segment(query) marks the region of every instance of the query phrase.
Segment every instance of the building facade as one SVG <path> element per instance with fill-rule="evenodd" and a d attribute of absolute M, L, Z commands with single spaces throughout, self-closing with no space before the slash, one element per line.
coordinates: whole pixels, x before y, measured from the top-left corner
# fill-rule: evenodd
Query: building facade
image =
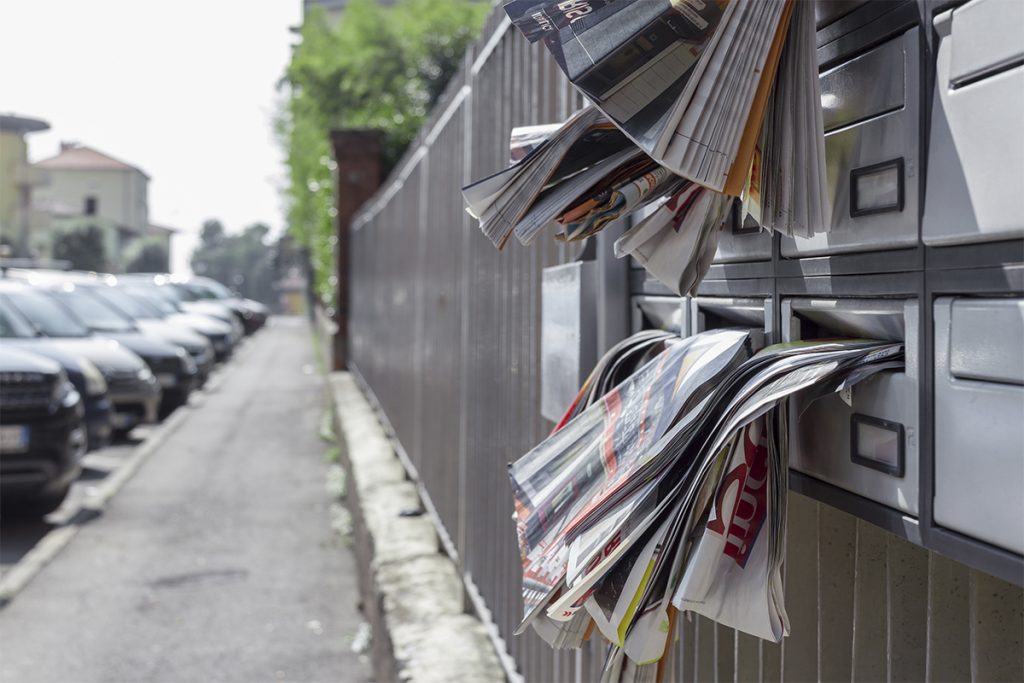
<path fill-rule="evenodd" d="M 32 166 L 47 175 L 49 181 L 36 192 L 36 205 L 50 214 L 53 237 L 65 232 L 95 227 L 102 232 L 107 269 L 114 272 L 123 271 L 141 245 L 154 233 L 149 220 L 148 193 L 149 176 L 139 168 L 87 146 L 62 142 L 60 154 L 38 162 Z M 157 229 L 157 240 L 167 241 L 167 231 Z"/>
<path fill-rule="evenodd" d="M 31 256 L 32 238 L 45 234 L 48 228 L 48 222 L 45 215 L 33 210 L 33 193 L 46 179 L 45 173 L 32 167 L 28 162 L 26 135 L 49 129 L 49 124 L 40 119 L 11 115 L 0 115 L 0 240 L 3 256 Z"/>

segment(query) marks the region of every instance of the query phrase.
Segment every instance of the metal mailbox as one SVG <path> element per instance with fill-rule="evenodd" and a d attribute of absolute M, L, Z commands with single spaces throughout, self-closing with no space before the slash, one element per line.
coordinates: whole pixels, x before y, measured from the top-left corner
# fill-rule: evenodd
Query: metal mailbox
<path fill-rule="evenodd" d="M 1024 347 L 1024 298 L 1000 298 L 941 297 L 934 302 L 934 375 L 935 455 L 933 517 L 938 525 L 1024 555 Z"/>
<path fill-rule="evenodd" d="M 975 0 L 934 18 L 938 39 L 936 72 L 931 119 L 927 188 L 922 239 L 928 245 L 950 245 L 1024 237 L 1024 213 L 1020 209 L 1019 199 L 1024 169 L 1024 145 L 1020 144 L 1019 131 L 1024 115 L 1024 3 L 1004 0 Z"/>
<path fill-rule="evenodd" d="M 683 337 L 689 336 L 688 297 L 676 297 L 641 295 L 632 297 L 631 302 L 631 331 L 635 333 L 643 330 L 658 329 L 673 332 Z"/>
<path fill-rule="evenodd" d="M 596 264 L 592 261 L 571 263 L 544 269 L 542 278 L 541 349 L 541 415 L 552 421 L 559 421 L 597 361 L 595 296 L 596 286 Z"/>
<path fill-rule="evenodd" d="M 768 297 L 756 298 L 696 297 L 690 300 L 690 331 L 694 334 L 708 330 L 735 327 L 748 328 L 751 332 L 751 338 L 755 349 L 759 349 L 774 339 L 772 298 Z"/>
<path fill-rule="evenodd" d="M 919 429 L 918 304 L 915 300 L 859 299 L 783 299 L 781 313 L 783 341 L 843 336 L 905 341 L 906 349 L 905 372 L 883 372 L 856 385 L 848 396 L 833 395 L 808 403 L 797 396 L 790 401 L 790 466 L 800 472 L 914 516 L 918 516 L 919 460 L 917 433 Z"/>
<path fill-rule="evenodd" d="M 817 0 L 815 10 L 816 28 L 821 29 L 831 24 L 847 15 L 865 4 L 868 0 Z"/>
<path fill-rule="evenodd" d="M 722 231 L 713 263 L 726 263 L 770 260 L 772 256 L 772 238 L 771 233 L 761 230 L 757 223 L 752 221 L 744 221 L 738 201 L 734 205 L 733 212 Z"/>
<path fill-rule="evenodd" d="M 918 183 L 920 107 L 919 28 L 914 28 L 822 73 L 820 79 L 825 132 L 827 178 L 833 210 L 831 232 L 817 234 L 808 238 L 782 238 L 781 255 L 785 257 L 817 256 L 841 253 L 917 247 L 919 239 Z"/>

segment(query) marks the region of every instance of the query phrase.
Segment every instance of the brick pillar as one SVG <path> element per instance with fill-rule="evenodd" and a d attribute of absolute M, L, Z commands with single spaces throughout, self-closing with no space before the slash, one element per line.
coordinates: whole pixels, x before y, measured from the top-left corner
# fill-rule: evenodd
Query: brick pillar
<path fill-rule="evenodd" d="M 331 130 L 330 135 L 335 160 L 337 164 L 336 175 L 337 180 L 335 204 L 337 209 L 336 224 L 337 302 L 335 320 L 337 328 L 332 347 L 332 370 L 342 370 L 347 367 L 348 337 L 348 325 L 350 305 L 349 271 L 350 259 L 349 235 L 351 222 L 358 210 L 377 190 L 381 181 L 381 154 L 383 135 L 380 131 L 357 129 Z"/>

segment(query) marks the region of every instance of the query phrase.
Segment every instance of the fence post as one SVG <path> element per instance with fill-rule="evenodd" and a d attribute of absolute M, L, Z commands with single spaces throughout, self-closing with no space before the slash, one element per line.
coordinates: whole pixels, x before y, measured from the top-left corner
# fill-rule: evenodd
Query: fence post
<path fill-rule="evenodd" d="M 347 367 L 348 353 L 348 325 L 350 305 L 349 295 L 350 265 L 350 228 L 352 220 L 360 208 L 377 190 L 381 181 L 381 156 L 383 135 L 381 131 L 364 129 L 340 129 L 330 131 L 330 138 L 336 165 L 336 182 L 335 205 L 337 212 L 335 220 L 337 242 L 335 247 L 337 274 L 337 299 L 335 321 L 337 326 L 332 346 L 332 370 L 343 370 Z"/>

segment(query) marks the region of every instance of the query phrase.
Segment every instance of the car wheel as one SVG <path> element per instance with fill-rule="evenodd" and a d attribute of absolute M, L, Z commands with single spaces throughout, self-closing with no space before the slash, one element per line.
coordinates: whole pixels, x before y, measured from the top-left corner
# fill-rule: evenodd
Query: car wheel
<path fill-rule="evenodd" d="M 62 503 L 70 491 L 70 484 L 58 490 L 29 498 L 10 501 L 4 505 L 4 512 L 14 517 L 35 518 L 41 517 L 57 509 Z"/>

